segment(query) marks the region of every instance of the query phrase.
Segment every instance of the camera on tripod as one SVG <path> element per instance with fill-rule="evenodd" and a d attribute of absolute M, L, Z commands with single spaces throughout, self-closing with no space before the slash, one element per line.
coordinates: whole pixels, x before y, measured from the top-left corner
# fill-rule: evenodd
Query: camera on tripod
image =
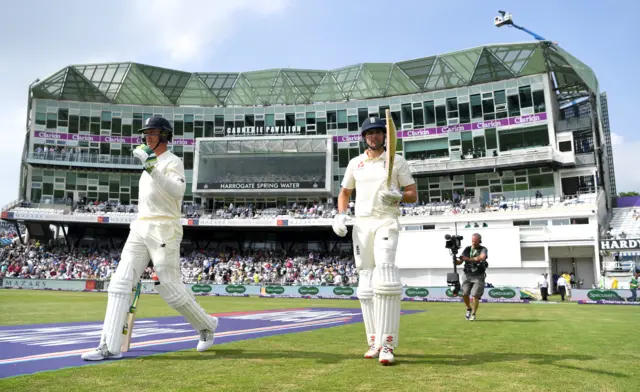
<path fill-rule="evenodd" d="M 453 265 L 454 269 L 452 273 L 447 273 L 447 284 L 452 290 L 453 295 L 457 296 L 460 290 L 461 286 L 459 275 L 457 272 L 456 258 L 459 251 L 461 247 L 461 243 L 463 239 L 463 236 L 446 234 L 445 237 L 446 242 L 445 244 L 445 248 L 450 250 L 453 260 Z"/>

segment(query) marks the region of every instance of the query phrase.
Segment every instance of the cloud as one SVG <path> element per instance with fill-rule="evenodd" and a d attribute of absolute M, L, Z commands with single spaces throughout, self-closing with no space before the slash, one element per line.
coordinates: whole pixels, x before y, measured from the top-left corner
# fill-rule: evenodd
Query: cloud
<path fill-rule="evenodd" d="M 635 169 L 638 164 L 637 155 L 640 150 L 640 140 L 627 140 L 622 136 L 612 132 L 611 137 L 617 192 L 626 192 L 633 191 L 640 192 L 640 178 Z"/>
<path fill-rule="evenodd" d="M 290 0 L 199 0 L 186 2 L 171 0 L 135 0 L 135 8 L 139 11 L 135 14 L 145 15 L 139 19 L 141 31 L 146 31 L 148 35 L 147 40 L 155 45 L 159 50 L 167 55 L 166 66 L 178 66 L 198 62 L 212 55 L 216 48 L 236 30 L 241 28 L 245 28 L 239 15 L 249 16 L 255 14 L 261 17 L 269 16 L 280 13 L 286 9 Z"/>
<path fill-rule="evenodd" d="M 284 13 L 291 5 L 291 0 L 193 0 L 115 0 L 108 2 L 87 2 L 79 0 L 68 0 L 63 7 L 54 2 L 43 2 L 38 5 L 38 12 L 32 13 L 30 2 L 14 2 L 5 7 L 6 14 L 13 16 L 0 23 L 0 37 L 10 37 L 3 46 L 4 56 L 0 56 L 0 106 L 5 114 L 0 135 L 0 166 L 4 168 L 3 185 L 0 189 L 0 206 L 18 198 L 19 172 L 24 142 L 27 105 L 27 91 L 29 84 L 37 78 L 43 79 L 70 64 L 104 63 L 133 61 L 189 71 L 188 68 L 206 66 L 219 46 L 241 29 L 251 28 Z M 86 20 L 92 16 L 95 24 L 79 23 L 60 23 L 60 20 Z M 28 20 L 29 28 L 23 23 Z"/>
<path fill-rule="evenodd" d="M 614 146 L 623 144 L 624 140 L 624 138 L 623 136 L 613 132 L 611 132 L 611 140 L 612 146 Z"/>

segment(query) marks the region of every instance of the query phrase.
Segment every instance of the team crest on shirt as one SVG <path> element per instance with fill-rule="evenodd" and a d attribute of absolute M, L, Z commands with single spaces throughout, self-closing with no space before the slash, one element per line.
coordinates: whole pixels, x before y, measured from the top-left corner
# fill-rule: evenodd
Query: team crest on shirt
<path fill-rule="evenodd" d="M 364 166 L 364 161 L 360 161 L 360 162 L 357 167 L 359 169 L 363 168 Z"/>

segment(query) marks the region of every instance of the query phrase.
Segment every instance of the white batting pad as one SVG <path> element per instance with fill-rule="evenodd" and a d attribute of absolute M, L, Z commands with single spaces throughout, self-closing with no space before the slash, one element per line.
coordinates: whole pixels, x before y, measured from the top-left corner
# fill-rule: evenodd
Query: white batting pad
<path fill-rule="evenodd" d="M 402 286 L 399 277 L 398 268 L 394 265 L 388 263 L 384 263 L 377 266 L 375 270 L 376 276 L 374 280 L 374 309 L 376 329 L 376 346 L 390 346 L 394 348 L 398 346 L 399 342 L 399 329 L 401 304 Z"/>
<path fill-rule="evenodd" d="M 215 331 L 217 324 L 217 320 L 213 317 L 208 315 L 204 310 L 197 302 L 195 298 L 187 291 L 182 283 L 172 282 L 163 283 L 155 286 L 159 294 L 164 299 L 166 303 L 180 313 L 192 326 L 197 331 L 208 330 Z"/>
<path fill-rule="evenodd" d="M 360 301 L 367 340 L 367 344 L 370 346 L 375 343 L 375 323 L 373 299 L 374 295 L 372 282 L 373 276 L 373 271 L 369 270 L 361 270 L 358 272 L 359 276 L 357 294 Z"/>
<path fill-rule="evenodd" d="M 101 345 L 106 344 L 109 352 L 113 354 L 120 353 L 122 339 L 124 335 L 122 333 L 127 313 L 132 301 L 133 276 L 133 272 L 129 267 L 121 274 L 115 274 L 108 287 L 108 300 L 106 313 L 103 328 Z"/>

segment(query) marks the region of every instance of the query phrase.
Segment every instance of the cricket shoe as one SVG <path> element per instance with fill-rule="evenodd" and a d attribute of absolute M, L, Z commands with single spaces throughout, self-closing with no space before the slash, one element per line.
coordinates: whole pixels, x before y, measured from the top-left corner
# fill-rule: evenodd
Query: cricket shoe
<path fill-rule="evenodd" d="M 107 344 L 103 344 L 103 345 L 94 350 L 86 352 L 81 355 L 81 358 L 86 361 L 97 361 L 115 359 L 119 359 L 123 357 L 123 355 L 121 352 L 116 354 L 110 353 L 107 348 Z"/>
<path fill-rule="evenodd" d="M 383 346 L 380 351 L 379 353 L 379 357 L 378 361 L 383 365 L 390 365 L 394 363 L 394 348 L 389 346 Z"/>
<path fill-rule="evenodd" d="M 211 316 L 212 321 L 213 325 L 213 330 L 204 330 L 200 331 L 200 340 L 197 346 L 197 351 L 202 352 L 206 350 L 211 347 L 214 343 L 214 335 L 218 325 L 218 318 Z"/>
<path fill-rule="evenodd" d="M 371 344 L 369 350 L 364 354 L 364 358 L 367 359 L 369 359 L 378 358 L 380 350 L 380 348 L 376 348 L 374 344 Z"/>
<path fill-rule="evenodd" d="M 466 313 L 465 314 L 465 318 L 466 320 L 470 320 L 471 314 L 472 314 L 472 310 L 471 309 L 467 309 Z"/>

